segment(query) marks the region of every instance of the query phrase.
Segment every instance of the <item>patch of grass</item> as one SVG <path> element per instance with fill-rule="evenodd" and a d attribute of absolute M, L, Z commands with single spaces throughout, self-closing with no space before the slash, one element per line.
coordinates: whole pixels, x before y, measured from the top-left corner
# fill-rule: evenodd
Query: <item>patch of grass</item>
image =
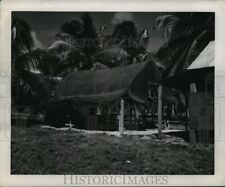
<path fill-rule="evenodd" d="M 141 137 L 135 136 L 116 137 L 103 134 L 93 135 L 69 131 L 60 131 L 41 129 L 37 127 L 27 128 L 20 128 L 12 127 L 11 158 L 11 173 L 14 174 L 103 174 L 145 174 L 154 175 L 159 174 L 163 175 L 170 174 L 182 175 L 189 174 L 193 175 L 200 174 L 214 174 L 214 149 L 213 145 L 199 145 L 195 146 L 191 145 L 186 146 L 182 145 L 177 145 L 154 141 L 155 140 L 142 140 Z"/>

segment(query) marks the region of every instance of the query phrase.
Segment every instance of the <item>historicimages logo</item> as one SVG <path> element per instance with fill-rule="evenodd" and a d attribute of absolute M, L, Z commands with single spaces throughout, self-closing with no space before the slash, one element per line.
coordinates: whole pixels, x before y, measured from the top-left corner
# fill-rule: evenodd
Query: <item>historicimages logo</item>
<path fill-rule="evenodd" d="M 72 185 L 97 186 L 101 185 L 105 186 L 123 185 L 164 185 L 168 184 L 168 176 L 164 175 L 163 176 L 157 175 L 158 176 L 148 175 L 64 175 L 64 185 Z"/>

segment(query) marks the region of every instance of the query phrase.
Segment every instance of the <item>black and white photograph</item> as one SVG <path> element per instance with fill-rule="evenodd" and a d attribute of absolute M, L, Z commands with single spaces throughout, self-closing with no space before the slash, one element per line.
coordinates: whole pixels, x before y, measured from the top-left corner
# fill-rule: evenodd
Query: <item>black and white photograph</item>
<path fill-rule="evenodd" d="M 215 146 L 214 111 L 215 12 L 133 12 L 113 11 L 109 12 L 81 11 L 11 11 L 11 144 L 10 169 L 11 175 L 155 175 L 215 175 L 215 159 L 214 150 Z"/>
<path fill-rule="evenodd" d="M 225 180 L 225 75 L 224 51 L 225 45 L 225 1 L 192 0 L 188 1 L 166 0 L 155 1 L 151 0 L 129 0 L 125 1 L 117 0 L 69 0 L 65 1 L 59 0 L 0 0 L 0 187 L 24 186 L 225 186 Z"/>

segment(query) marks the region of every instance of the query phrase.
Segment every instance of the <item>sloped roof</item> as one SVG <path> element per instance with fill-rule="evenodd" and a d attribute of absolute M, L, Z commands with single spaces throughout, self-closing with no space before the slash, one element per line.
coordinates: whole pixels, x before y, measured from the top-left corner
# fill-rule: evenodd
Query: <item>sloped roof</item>
<path fill-rule="evenodd" d="M 157 62 L 157 63 L 162 70 L 162 76 L 164 79 L 168 79 L 180 73 L 181 73 L 188 68 L 204 49 L 209 43 L 211 38 L 211 33 L 206 30 L 200 32 L 195 38 L 191 39 L 192 38 L 187 38 L 172 40 L 161 47 L 159 51 L 156 54 L 155 58 Z"/>
<path fill-rule="evenodd" d="M 213 67 L 215 63 L 214 56 L 215 41 L 211 41 L 200 54 L 194 61 L 187 69 L 189 70 L 194 69 L 198 69 L 202 68 Z"/>
<path fill-rule="evenodd" d="M 93 103 L 112 102 L 118 99 L 127 94 L 134 100 L 138 102 L 143 103 L 147 100 L 147 93 L 148 85 L 149 81 L 155 82 L 160 80 L 160 74 L 158 70 L 152 60 L 147 62 L 139 63 L 121 67 L 109 69 L 104 69 L 92 71 L 91 70 L 79 71 L 75 71 L 70 74 L 64 79 L 59 84 L 56 90 L 56 96 L 60 99 L 65 100 L 69 99 L 77 103 Z"/>
<path fill-rule="evenodd" d="M 216 42 L 212 41 L 208 43 L 208 44 L 197 57 L 187 68 L 180 72 L 168 78 L 163 80 L 163 84 L 169 87 L 173 87 L 178 88 L 183 90 L 187 89 L 187 87 L 191 82 L 195 82 L 200 79 L 207 75 L 207 74 L 213 70 L 214 66 L 214 51 L 215 43 Z"/>

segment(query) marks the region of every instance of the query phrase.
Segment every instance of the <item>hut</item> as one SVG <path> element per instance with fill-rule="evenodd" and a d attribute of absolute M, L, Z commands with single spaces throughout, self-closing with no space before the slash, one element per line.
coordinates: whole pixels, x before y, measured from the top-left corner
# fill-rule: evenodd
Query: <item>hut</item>
<path fill-rule="evenodd" d="M 189 67 L 186 73 L 188 77 L 194 77 L 196 81 L 192 81 L 190 85 L 189 110 L 190 114 L 190 137 L 192 142 L 200 142 L 205 143 L 214 142 L 214 52 L 215 42 L 213 41 L 208 44 L 207 46 Z"/>
<path fill-rule="evenodd" d="M 144 122 L 140 120 L 143 113 L 147 110 L 149 102 L 148 92 L 149 82 L 157 82 L 160 78 L 160 74 L 153 61 L 152 61 L 138 63 L 120 67 L 109 69 L 75 71 L 70 74 L 60 82 L 56 90 L 56 97 L 53 99 L 58 103 L 66 103 L 72 106 L 74 113 L 69 113 L 71 120 L 75 126 L 75 127 L 92 130 L 118 130 L 118 116 L 120 116 L 122 104 L 124 107 L 124 124 L 126 129 L 140 129 Z"/>
<path fill-rule="evenodd" d="M 190 126 L 189 124 L 190 140 L 192 142 L 198 142 L 205 143 L 214 142 L 214 52 L 215 42 L 211 40 L 208 44 L 191 64 L 187 68 L 171 77 L 164 79 L 163 84 L 164 84 L 170 87 L 174 87 L 184 91 L 187 95 L 188 100 L 187 103 L 189 110 Z"/>

